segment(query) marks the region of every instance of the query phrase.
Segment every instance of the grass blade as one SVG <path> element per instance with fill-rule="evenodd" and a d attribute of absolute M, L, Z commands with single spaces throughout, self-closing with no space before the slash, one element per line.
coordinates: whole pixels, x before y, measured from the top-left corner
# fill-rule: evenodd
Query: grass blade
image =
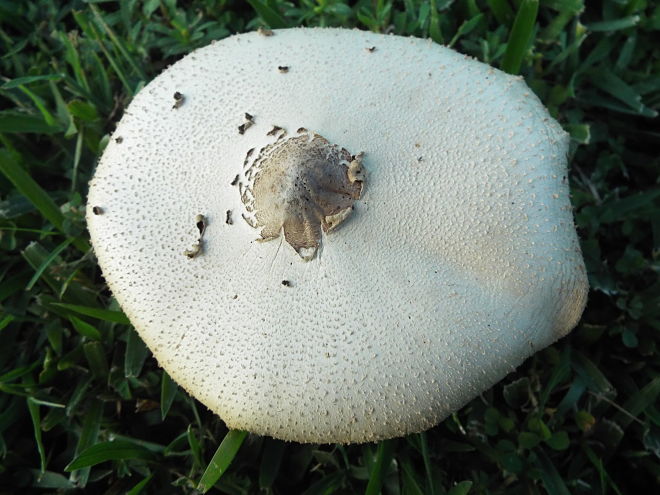
<path fill-rule="evenodd" d="M 160 402 L 161 408 L 161 416 L 164 421 L 171 407 L 179 387 L 176 384 L 167 373 L 163 370 L 162 374 L 161 387 L 161 398 Z"/>
<path fill-rule="evenodd" d="M 536 450 L 537 456 L 537 465 L 540 471 L 542 482 L 549 495 L 570 495 L 569 491 L 560 475 L 550 459 L 541 449 Z"/>
<path fill-rule="evenodd" d="M 266 438 L 259 473 L 259 485 L 262 490 L 270 489 L 279 472 L 286 446 L 284 442 L 274 439 Z"/>
<path fill-rule="evenodd" d="M 86 337 L 93 340 L 101 340 L 102 336 L 100 332 L 92 325 L 78 318 L 71 316 L 69 319 L 77 332 Z"/>
<path fill-rule="evenodd" d="M 58 229 L 63 232 L 64 218 L 60 210 L 51 198 L 13 158 L 7 150 L 0 150 L 0 170 L 17 189 L 22 194 L 38 209 L 40 213 Z M 78 238 L 74 238 L 72 242 L 79 249 L 86 253 L 89 249 L 89 245 L 85 240 Z"/>
<path fill-rule="evenodd" d="M 134 486 L 127 493 L 126 491 L 126 495 L 139 495 L 143 490 L 146 485 L 150 482 L 154 475 L 154 473 L 151 473 L 145 478 Z"/>
<path fill-rule="evenodd" d="M 140 374 L 145 361 L 150 352 L 142 340 L 134 329 L 129 328 L 124 363 L 124 373 L 126 377 L 138 377 Z"/>
<path fill-rule="evenodd" d="M 420 443 L 420 448 L 423 460 L 425 471 L 428 490 L 430 495 L 435 495 L 435 487 L 432 474 L 432 466 L 429 453 L 427 437 L 426 432 L 423 432 L 418 435 Z"/>
<path fill-rule="evenodd" d="M 516 75 L 520 72 L 521 64 L 528 47 L 533 29 L 535 25 L 539 4 L 538 0 L 523 0 L 517 12 L 507 45 L 506 51 L 503 58 L 501 69 L 510 74 Z"/>
<path fill-rule="evenodd" d="M 92 11 L 98 24 L 101 26 L 122 55 L 133 69 L 140 79 L 142 81 L 146 81 L 147 77 L 139 65 L 128 52 L 127 48 L 124 44 L 116 35 L 100 14 L 98 9 L 93 5 L 89 5 Z"/>
<path fill-rule="evenodd" d="M 92 399 L 84 413 L 82 426 L 74 454 L 76 457 L 81 453 L 96 443 L 101 424 L 103 409 L 103 403 L 97 399 Z M 91 466 L 86 466 L 72 471 L 69 478 L 72 482 L 76 483 L 79 487 L 84 488 L 88 481 L 91 470 Z"/>
<path fill-rule="evenodd" d="M 380 443 L 377 449 L 375 463 L 370 475 L 368 484 L 364 495 L 377 495 L 380 493 L 384 479 L 388 471 L 394 454 L 395 440 L 385 440 Z"/>
<path fill-rule="evenodd" d="M 10 133 L 21 134 L 25 133 L 48 134 L 54 134 L 63 131 L 60 127 L 47 124 L 44 119 L 28 113 L 20 112 L 13 110 L 4 110 L 0 112 L 0 132 L 5 133 Z"/>
<path fill-rule="evenodd" d="M 652 407 L 655 403 L 657 406 L 657 400 L 660 393 L 660 377 L 656 377 L 641 389 L 628 398 L 622 407 L 626 412 L 619 411 L 614 418 L 615 422 L 625 429 L 634 419 L 648 408 Z"/>
<path fill-rule="evenodd" d="M 285 28 L 289 26 L 289 24 L 285 18 L 281 16 L 278 12 L 260 0 L 248 0 L 248 2 L 259 16 L 269 27 L 274 29 Z"/>
<path fill-rule="evenodd" d="M 603 21 L 591 23 L 586 26 L 591 32 L 607 32 L 620 30 L 630 28 L 635 26 L 641 21 L 640 16 L 636 15 L 630 16 L 614 20 Z"/>
<path fill-rule="evenodd" d="M 89 466 L 93 466 L 100 463 L 113 460 L 128 460 L 132 459 L 155 460 L 156 457 L 153 452 L 143 447 L 131 442 L 120 440 L 122 441 L 111 441 L 103 442 L 93 445 L 82 452 L 70 463 L 65 467 L 65 471 L 71 471 Z"/>
<path fill-rule="evenodd" d="M 233 460 L 247 435 L 247 431 L 235 430 L 230 430 L 226 435 L 221 443 L 202 476 L 196 489 L 204 493 L 208 492 L 226 471 Z"/>
<path fill-rule="evenodd" d="M 83 351 L 88 363 L 92 376 L 98 379 L 102 380 L 106 378 L 109 372 L 109 365 L 103 345 L 97 341 L 88 342 L 83 345 Z"/>
<path fill-rule="evenodd" d="M 0 88 L 5 90 L 19 87 L 19 86 L 35 82 L 52 80 L 57 81 L 63 78 L 65 76 L 62 74 L 42 74 L 44 75 L 26 76 L 20 77 L 12 79 L 4 83 Z"/>
<path fill-rule="evenodd" d="M 447 495 L 466 495 L 470 492 L 473 482 L 469 480 L 464 481 L 460 482 L 453 486 L 447 493 Z"/>
<path fill-rule="evenodd" d="M 35 284 L 40 278 L 43 273 L 46 269 L 57 257 L 67 247 L 76 239 L 72 238 L 68 238 L 53 250 L 49 255 L 42 263 L 38 268 L 32 278 L 28 283 L 25 288 L 26 292 L 27 291 L 31 290 Z"/>
<path fill-rule="evenodd" d="M 35 440 L 40 460 L 40 473 L 43 474 L 46 470 L 46 457 L 45 450 L 42 439 L 41 422 L 39 405 L 34 401 L 32 397 L 27 397 L 27 404 L 33 426 Z"/>
<path fill-rule="evenodd" d="M 64 218 L 58 207 L 50 197 L 14 159 L 7 150 L 0 150 L 0 170 L 18 190 L 22 194 L 40 211 L 43 216 L 55 226 L 58 230 L 62 230 L 63 226 Z"/>
<path fill-rule="evenodd" d="M 514 14 L 507 0 L 487 0 L 487 4 L 498 22 L 503 25 L 509 26 L 514 18 Z"/>

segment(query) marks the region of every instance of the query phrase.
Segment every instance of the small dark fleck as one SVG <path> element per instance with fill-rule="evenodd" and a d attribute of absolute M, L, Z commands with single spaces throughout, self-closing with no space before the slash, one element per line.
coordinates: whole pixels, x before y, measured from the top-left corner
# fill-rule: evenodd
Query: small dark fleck
<path fill-rule="evenodd" d="M 274 135 L 282 129 L 281 127 L 277 126 L 274 125 L 271 130 L 266 134 L 270 136 Z"/>
<path fill-rule="evenodd" d="M 232 186 L 236 186 L 238 183 L 239 179 L 239 175 L 237 174 L 230 184 Z"/>
<path fill-rule="evenodd" d="M 269 29 L 263 27 L 259 27 L 257 30 L 257 31 L 260 35 L 270 37 L 268 36 L 273 36 L 273 31 Z"/>
<path fill-rule="evenodd" d="M 278 66 L 278 70 L 282 73 L 287 73 L 289 70 L 289 66 Z"/>
<path fill-rule="evenodd" d="M 238 294 L 237 294 L 233 296 L 233 298 L 234 300 L 238 298 Z"/>
<path fill-rule="evenodd" d="M 200 235 L 200 241 L 204 234 L 206 227 L 206 221 L 204 216 L 200 214 L 196 216 L 196 227 L 198 228 Z"/>
<path fill-rule="evenodd" d="M 99 215 L 103 214 L 103 209 L 98 206 L 94 206 L 92 209 L 93 214 L 98 215 Z"/>
<path fill-rule="evenodd" d="M 250 114 L 246 112 L 244 116 L 246 120 L 251 121 L 249 122 L 254 122 L 254 117 Z"/>
<path fill-rule="evenodd" d="M 238 127 L 239 134 L 243 135 L 247 129 L 249 129 L 254 123 L 253 121 L 249 120 L 247 120 L 247 121 L 239 126 Z"/>
<path fill-rule="evenodd" d="M 233 224 L 232 214 L 232 210 L 227 210 L 226 213 L 226 224 L 231 225 Z"/>
<path fill-rule="evenodd" d="M 172 108 L 174 109 L 178 109 L 183 103 L 185 98 L 183 94 L 178 91 L 174 93 L 173 97 L 175 101 L 175 102 Z"/>
<path fill-rule="evenodd" d="M 421 156 L 420 155 L 417 159 L 418 162 L 422 162 L 423 161 L 423 157 Z"/>
<path fill-rule="evenodd" d="M 376 49 L 375 45 L 370 47 L 366 48 L 367 51 L 371 53 L 373 53 Z"/>
<path fill-rule="evenodd" d="M 286 287 L 291 287 L 292 285 L 292 283 L 288 280 L 282 280 L 281 284 Z"/>
<path fill-rule="evenodd" d="M 121 144 L 123 142 L 123 138 L 120 136 L 116 138 L 115 137 L 115 142 L 119 144 Z"/>

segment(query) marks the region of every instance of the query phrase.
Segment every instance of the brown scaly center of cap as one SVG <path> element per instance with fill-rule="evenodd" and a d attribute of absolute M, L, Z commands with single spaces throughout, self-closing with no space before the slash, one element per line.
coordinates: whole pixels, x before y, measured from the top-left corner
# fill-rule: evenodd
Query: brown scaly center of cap
<path fill-rule="evenodd" d="M 334 229 L 352 213 L 354 201 L 360 198 L 364 182 L 364 171 L 361 164 L 362 153 L 355 156 L 319 135 L 301 128 L 296 136 L 286 138 L 286 132 L 276 127 L 279 136 L 277 140 L 261 149 L 254 160 L 250 163 L 253 149 L 249 151 L 245 160 L 247 184 L 241 184 L 241 197 L 248 213 L 244 218 L 253 228 L 261 228 L 261 240 L 266 241 L 279 237 L 282 229 L 286 240 L 305 261 L 313 259 L 321 243 L 322 232 L 328 232 Z"/>

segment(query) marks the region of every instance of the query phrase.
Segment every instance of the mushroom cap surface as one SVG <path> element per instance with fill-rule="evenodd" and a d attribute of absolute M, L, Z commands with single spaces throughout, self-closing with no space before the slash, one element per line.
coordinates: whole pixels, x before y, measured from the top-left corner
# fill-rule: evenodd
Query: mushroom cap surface
<path fill-rule="evenodd" d="M 170 67 L 135 96 L 106 149 L 90 184 L 87 219 L 92 242 L 105 278 L 116 299 L 158 361 L 172 378 L 234 428 L 299 442 L 366 442 L 422 431 L 432 426 L 515 369 L 525 358 L 563 336 L 576 325 L 585 304 L 588 285 L 571 211 L 566 164 L 568 137 L 520 77 L 514 77 L 427 40 L 340 29 L 299 28 L 233 36 L 195 51 Z M 301 126 L 342 149 L 336 156 L 352 158 L 363 151 L 364 188 L 340 226 L 322 234 L 317 250 L 305 260 L 283 236 L 261 241 L 259 230 L 242 219 L 249 214 L 240 192 L 246 185 L 246 161 L 275 143 L 274 125 L 293 137 Z"/>

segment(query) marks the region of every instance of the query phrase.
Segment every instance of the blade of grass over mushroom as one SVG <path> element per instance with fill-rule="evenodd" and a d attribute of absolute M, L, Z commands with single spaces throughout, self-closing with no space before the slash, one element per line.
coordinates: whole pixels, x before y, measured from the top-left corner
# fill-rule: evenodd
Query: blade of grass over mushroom
<path fill-rule="evenodd" d="M 538 0 L 522 0 L 514 21 L 509 37 L 506 50 L 502 62 L 501 67 L 504 71 L 514 75 L 519 74 L 522 62 L 529 45 L 531 36 L 536 20 L 539 4 Z"/>
<path fill-rule="evenodd" d="M 208 492 L 226 471 L 232 462 L 247 435 L 247 431 L 235 430 L 230 430 L 225 436 L 214 455 L 202 476 L 196 489 L 204 493 Z"/>
<path fill-rule="evenodd" d="M 369 481 L 364 495 L 378 495 L 381 491 L 384 479 L 389 469 L 394 453 L 396 442 L 396 440 L 385 440 L 379 443 L 373 468 L 369 476 Z"/>
<path fill-rule="evenodd" d="M 83 451 L 72 461 L 65 467 L 65 471 L 72 471 L 90 466 L 96 465 L 106 461 L 127 460 L 139 459 L 144 460 L 154 460 L 157 458 L 155 454 L 147 448 L 125 440 L 110 441 L 101 442 L 91 446 Z"/>
<path fill-rule="evenodd" d="M 52 303 L 52 305 L 77 313 L 95 318 L 99 320 L 129 325 L 130 321 L 123 312 L 110 310 L 65 303 Z"/>
<path fill-rule="evenodd" d="M 266 23 L 270 28 L 277 29 L 289 27 L 289 22 L 275 10 L 266 3 L 260 0 L 247 0 L 254 10 Z"/>

